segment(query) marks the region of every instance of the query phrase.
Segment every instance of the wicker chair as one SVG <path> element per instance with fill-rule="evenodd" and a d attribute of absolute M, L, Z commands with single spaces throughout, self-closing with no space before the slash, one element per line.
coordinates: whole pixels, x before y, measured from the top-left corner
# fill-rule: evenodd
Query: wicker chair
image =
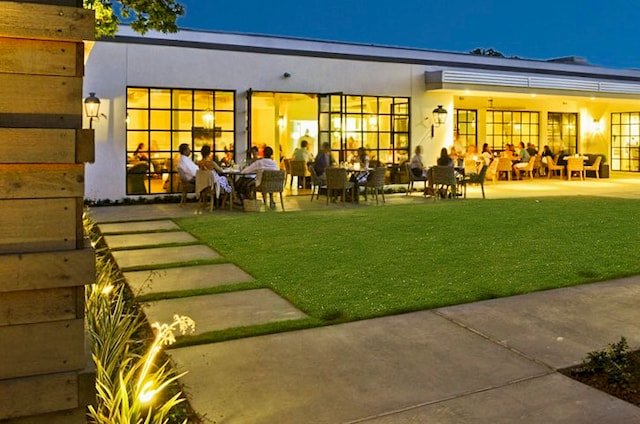
<path fill-rule="evenodd" d="M 291 169 L 290 162 L 291 164 L 291 159 L 287 158 L 284 158 L 283 160 L 285 171 L 285 184 L 286 186 L 287 179 L 291 174 Z"/>
<path fill-rule="evenodd" d="M 494 181 L 492 182 L 494 183 L 498 182 L 497 181 L 498 176 L 497 169 L 499 161 L 497 158 L 496 158 L 491 161 L 491 162 L 488 167 L 486 174 L 485 179 Z"/>
<path fill-rule="evenodd" d="M 187 177 L 178 169 L 179 179 L 179 190 L 181 193 L 181 197 L 180 206 L 182 206 L 186 203 L 187 195 L 195 192 L 195 181 L 187 179 Z"/>
<path fill-rule="evenodd" d="M 147 189 L 145 184 L 149 168 L 148 163 L 144 162 L 135 165 L 128 169 L 126 174 L 127 184 L 127 194 L 147 194 Z"/>
<path fill-rule="evenodd" d="M 365 197 L 365 201 L 367 200 L 367 196 L 368 190 L 375 194 L 376 204 L 379 204 L 378 197 L 379 192 L 382 196 L 383 203 L 387 203 L 384 196 L 384 190 L 386 171 L 386 167 L 376 167 L 372 172 L 369 177 L 365 185 L 365 192 L 364 190 Z"/>
<path fill-rule="evenodd" d="M 467 184 L 479 184 L 481 188 L 483 200 L 485 198 L 484 183 L 489 166 L 485 164 L 482 168 L 479 174 L 466 174 L 464 179 L 462 183 L 464 190 L 464 198 L 468 197 L 467 196 Z"/>
<path fill-rule="evenodd" d="M 289 164 L 291 177 L 290 182 L 290 189 L 292 188 L 293 178 L 297 177 L 298 184 L 299 186 L 302 180 L 302 189 L 306 188 L 306 177 L 310 175 L 306 162 L 302 160 L 291 160 Z"/>
<path fill-rule="evenodd" d="M 405 172 L 408 178 L 407 195 L 410 195 L 413 190 L 414 182 L 423 182 L 425 187 L 423 188 L 426 192 L 427 182 L 427 178 L 424 176 L 416 176 L 411 170 L 409 161 L 404 164 Z"/>
<path fill-rule="evenodd" d="M 536 161 L 536 156 L 531 156 L 526 166 L 524 167 L 518 167 L 516 163 L 513 166 L 514 171 L 516 175 L 516 179 L 523 179 L 522 174 L 523 172 L 525 177 L 529 174 L 531 180 L 533 180 L 533 173 Z"/>
<path fill-rule="evenodd" d="M 509 158 L 501 157 L 493 160 L 498 160 L 497 170 L 496 171 L 499 176 L 501 172 L 506 172 L 507 176 L 507 178 L 510 182 L 513 169 L 512 168 L 512 162 Z"/>
<path fill-rule="evenodd" d="M 587 175 L 587 171 L 594 172 L 597 179 L 599 179 L 599 170 L 602 158 L 601 156 L 597 156 L 597 157 L 593 164 L 592 165 L 584 166 L 584 171 L 585 177 L 585 179 Z"/>
<path fill-rule="evenodd" d="M 573 173 L 575 172 L 579 174 L 581 180 L 584 180 L 584 161 L 582 157 L 568 157 L 567 160 L 566 171 L 567 175 L 567 179 L 570 181 Z"/>
<path fill-rule="evenodd" d="M 319 199 L 320 191 L 322 188 L 326 189 L 326 182 L 324 178 L 320 178 L 317 174 L 313 165 L 309 165 L 308 168 L 311 175 L 311 202 L 313 199 L 315 193 L 316 195 L 316 199 Z"/>
<path fill-rule="evenodd" d="M 546 166 L 547 170 L 547 177 L 549 180 L 554 173 L 554 171 L 559 171 L 560 179 L 563 179 L 563 176 L 565 167 L 562 165 L 557 165 L 553 158 L 550 156 L 546 156 L 547 158 L 547 162 Z"/>
<path fill-rule="evenodd" d="M 433 199 L 447 197 L 448 192 L 454 199 L 457 195 L 457 183 L 454 172 L 454 168 L 450 166 L 434 166 L 431 168 L 432 184 L 435 189 L 436 196 Z"/>
<path fill-rule="evenodd" d="M 283 193 L 286 173 L 284 170 L 263 170 L 262 173 L 260 185 L 256 187 L 256 193 L 258 192 L 262 193 L 262 196 L 265 207 L 267 207 L 267 193 L 279 193 L 282 210 L 284 211 Z M 256 209 L 258 209 L 258 203 L 257 194 L 255 199 L 256 205 Z"/>
<path fill-rule="evenodd" d="M 347 176 L 347 170 L 344 168 L 330 167 L 325 170 L 326 175 L 327 195 L 327 205 L 329 202 L 329 198 L 335 190 L 341 192 L 341 199 L 344 204 L 347 190 L 353 190 L 354 186 L 353 182 L 348 181 Z"/>

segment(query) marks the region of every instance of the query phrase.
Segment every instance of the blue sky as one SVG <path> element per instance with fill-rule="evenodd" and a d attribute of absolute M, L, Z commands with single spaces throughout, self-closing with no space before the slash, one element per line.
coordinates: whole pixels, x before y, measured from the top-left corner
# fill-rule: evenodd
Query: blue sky
<path fill-rule="evenodd" d="M 460 52 L 468 52 L 476 48 L 492 48 L 506 55 L 530 59 L 546 59 L 567 56 L 581 56 L 593 64 L 617 68 L 640 68 L 640 4 L 635 0 L 539 0 L 531 1 L 483 0 L 432 1 L 330 0 L 317 1 L 313 0 L 177 0 L 186 6 L 186 15 L 177 21 L 182 28 L 253 33 L 361 43 L 411 47 Z"/>

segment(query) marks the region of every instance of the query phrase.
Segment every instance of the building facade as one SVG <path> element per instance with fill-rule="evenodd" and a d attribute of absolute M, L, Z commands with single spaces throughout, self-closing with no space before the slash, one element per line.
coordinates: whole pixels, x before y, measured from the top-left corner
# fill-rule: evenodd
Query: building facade
<path fill-rule="evenodd" d="M 84 93 L 95 92 L 101 100 L 101 118 L 93 121 L 96 137 L 96 163 L 87 167 L 86 198 L 118 200 L 128 196 L 161 195 L 177 191 L 176 156 L 180 143 L 189 143 L 197 160 L 201 145 L 209 144 L 220 161 L 242 164 L 250 147 L 273 147 L 278 158 L 289 157 L 302 140 L 308 140 L 314 153 L 323 142 L 329 142 L 336 160 L 345 160 L 361 146 L 368 150 L 370 158 L 387 165 L 392 175 L 419 144 L 423 147 L 425 163 L 433 164 L 441 148 L 455 146 L 462 151 L 472 145 L 480 149 L 485 142 L 498 152 L 505 144 L 532 143 L 539 149 L 548 144 L 554 152 L 604 154 L 612 170 L 640 172 L 640 71 L 611 69 L 591 66 L 575 58 L 545 61 L 499 58 L 446 52 L 231 33 L 184 31 L 174 34 L 151 33 L 141 37 L 123 26 L 116 38 L 97 41 L 87 60 Z M 438 125 L 432 113 L 440 105 L 447 111 L 447 121 Z"/>

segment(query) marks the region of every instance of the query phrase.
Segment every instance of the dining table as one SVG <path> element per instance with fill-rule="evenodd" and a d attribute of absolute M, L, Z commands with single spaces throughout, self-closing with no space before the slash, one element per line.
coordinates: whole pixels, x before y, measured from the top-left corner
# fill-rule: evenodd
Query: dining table
<path fill-rule="evenodd" d="M 375 168 L 367 167 L 359 167 L 350 166 L 346 167 L 349 181 L 354 182 L 353 199 L 352 199 L 354 203 L 359 203 L 359 196 L 360 186 L 365 186 L 367 177 Z"/>

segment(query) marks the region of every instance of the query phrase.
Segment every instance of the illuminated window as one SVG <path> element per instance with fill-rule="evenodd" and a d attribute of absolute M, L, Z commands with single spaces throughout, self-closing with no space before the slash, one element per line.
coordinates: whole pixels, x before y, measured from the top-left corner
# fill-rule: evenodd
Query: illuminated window
<path fill-rule="evenodd" d="M 492 111 L 487 111 L 486 134 L 486 141 L 491 147 L 496 152 L 503 150 L 506 144 L 512 144 L 517 146 L 521 141 L 526 144 L 533 143 L 539 151 L 539 112 L 511 111 L 506 111 L 494 110 Z"/>
<path fill-rule="evenodd" d="M 477 110 L 470 110 L 456 109 L 454 112 L 454 139 L 462 146 L 466 149 L 470 146 L 474 146 L 477 147 Z"/>
<path fill-rule="evenodd" d="M 578 153 L 578 113 L 561 113 L 549 112 L 547 126 L 547 142 L 552 152 L 556 154 L 563 152 L 567 154 L 573 154 Z"/>
<path fill-rule="evenodd" d="M 234 153 L 235 127 L 235 109 L 234 105 L 235 93 L 231 91 L 129 87 L 127 91 L 127 130 L 126 135 L 127 157 L 127 194 L 132 195 L 147 194 L 178 193 L 178 176 L 176 170 L 179 144 L 186 143 L 192 148 L 194 162 L 200 159 L 199 150 L 207 143 L 212 149 L 215 158 L 220 159 L 229 151 Z"/>
<path fill-rule="evenodd" d="M 640 171 L 640 112 L 627 112 L 623 113 L 611 113 L 611 169 L 617 171 L 632 171 L 636 172 Z"/>

